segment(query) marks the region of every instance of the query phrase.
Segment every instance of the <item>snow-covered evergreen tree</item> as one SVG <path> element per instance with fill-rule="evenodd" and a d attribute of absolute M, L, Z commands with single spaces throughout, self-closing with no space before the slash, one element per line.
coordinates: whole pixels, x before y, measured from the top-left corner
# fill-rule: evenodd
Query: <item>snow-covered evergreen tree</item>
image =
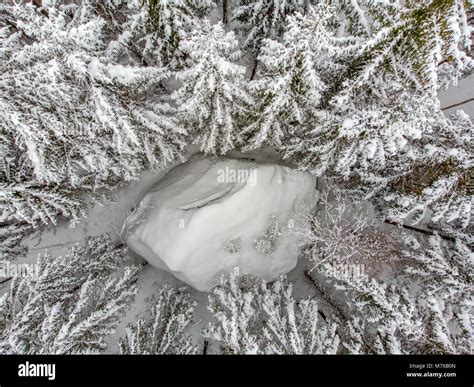
<path fill-rule="evenodd" d="M 347 276 L 343 270 L 324 270 L 324 265 L 318 267 L 319 281 L 314 280 L 323 303 L 327 307 L 338 328 L 344 350 L 350 353 L 435 353 L 439 354 L 454 353 L 473 353 L 472 330 L 472 277 L 474 272 L 472 262 L 472 251 L 458 239 L 454 242 L 443 242 L 437 234 L 429 239 L 426 247 L 419 243 L 414 237 L 406 235 L 404 239 L 406 246 L 403 255 L 407 276 L 400 274 L 394 279 L 357 276 Z M 339 295 L 331 295 L 325 290 L 328 286 L 337 289 Z"/>
<path fill-rule="evenodd" d="M 16 221 L 20 224 L 29 224 L 35 226 L 42 223 L 47 224 L 51 223 L 56 224 L 62 216 L 68 217 L 77 220 L 83 215 L 82 206 L 77 195 L 74 191 L 66 190 L 54 185 L 47 187 L 37 184 L 19 182 L 16 184 L 0 184 L 2 195 L 0 202 L 2 206 L 3 213 L 6 221 Z"/>
<path fill-rule="evenodd" d="M 395 74 L 399 80 L 414 88 L 436 93 L 440 85 L 439 74 L 447 66 L 454 68 L 457 76 L 472 68 L 473 60 L 465 52 L 470 49 L 472 28 L 468 24 L 466 12 L 472 4 L 472 0 L 439 0 L 378 2 L 370 1 L 361 1 L 362 9 L 357 2 L 351 2 L 353 8 L 360 8 L 360 13 L 367 12 L 366 20 L 372 20 L 372 25 L 366 29 L 371 32 L 368 38 L 348 46 L 341 54 L 341 58 L 349 64 L 342 88 L 358 88 L 372 83 L 374 78 L 378 78 L 388 73 Z"/>
<path fill-rule="evenodd" d="M 1 63 L 3 85 L 1 99 L 4 110 L 1 117 L 3 130 L 8 139 L 12 138 L 28 159 L 32 173 L 38 181 L 59 182 L 67 175 L 73 184 L 85 183 L 83 175 L 93 174 L 96 180 L 102 181 L 115 175 L 127 179 L 135 176 L 142 165 L 172 160 L 179 152 L 180 143 L 177 135 L 181 132 L 175 120 L 167 116 L 172 110 L 169 106 L 157 104 L 153 98 L 144 99 L 168 74 L 160 68 L 142 68 L 109 63 L 101 58 L 105 44 L 102 27 L 106 21 L 97 17 L 91 17 L 87 23 L 76 26 L 63 11 L 56 8 L 48 8 L 48 18 L 37 14 L 32 5 L 8 7 L 22 31 L 5 36 L 5 45 Z M 27 44 L 13 37 L 21 33 L 33 39 L 33 43 Z M 78 168 L 86 170 L 82 174 L 77 173 Z M 47 153 L 46 145 L 52 149 Z"/>
<path fill-rule="evenodd" d="M 471 29 L 466 24 L 465 8 L 460 1 L 444 0 L 440 1 L 408 2 L 403 5 L 397 2 L 391 3 L 352 2 L 346 6 L 359 10 L 359 25 L 369 24 L 355 37 L 340 40 L 340 46 L 333 58 L 340 71 L 327 73 L 325 80 L 330 86 L 326 91 L 314 124 L 304 133 L 289 140 L 285 145 L 284 156 L 296 162 L 302 169 L 309 170 L 318 175 L 332 175 L 355 196 L 373 198 L 392 220 L 399 222 L 418 222 L 429 210 L 434 212 L 434 220 L 448 220 L 466 227 L 472 200 L 467 193 L 467 172 L 471 167 L 472 160 L 466 152 L 464 139 L 470 137 L 473 129 L 471 121 L 458 116 L 451 120 L 443 115 L 436 92 L 447 83 L 445 77 L 448 72 L 451 80 L 472 68 L 472 60 L 466 53 L 470 46 Z M 431 50 L 439 50 L 436 56 Z"/>
<path fill-rule="evenodd" d="M 408 290 L 365 276 L 346 276 L 344 271 L 333 270 L 324 272 L 332 274 L 326 278 L 332 286 L 342 292 L 342 299 L 337 300 L 329 299 L 324 300 L 330 306 L 331 314 L 338 327 L 344 352 L 352 353 L 379 354 L 404 354 L 417 352 L 421 346 L 424 332 L 421 316 L 415 299 L 409 294 Z M 322 274 L 325 268 L 320 268 Z"/>
<path fill-rule="evenodd" d="M 309 2 L 306 0 L 240 0 L 239 4 L 234 11 L 231 19 L 239 22 L 237 30 L 244 38 L 242 48 L 245 50 L 249 49 L 255 52 L 259 51 L 263 39 L 268 38 L 274 39 L 281 36 L 285 28 L 285 19 L 287 15 L 294 13 L 298 11 L 303 12 Z"/>
<path fill-rule="evenodd" d="M 318 316 L 318 305 L 314 298 L 307 297 L 296 301 L 293 294 L 292 286 L 284 277 L 272 283 L 264 286 L 262 301 L 262 308 L 265 314 L 263 326 L 263 333 L 267 353 L 284 354 L 335 354 L 339 346 L 339 338 L 336 332 L 336 325 L 332 323 L 327 323 Z"/>
<path fill-rule="evenodd" d="M 428 210 L 433 211 L 433 220 L 457 221 L 461 227 L 467 227 L 472 200 L 467 193 L 467 172 L 472 166 L 472 161 L 465 149 L 464 139 L 472 136 L 473 126 L 469 118 L 457 116 L 452 120 L 444 118 L 436 93 L 449 82 L 473 68 L 474 61 L 466 54 L 470 50 L 472 29 L 467 22 L 466 10 L 470 2 L 454 0 L 412 2 L 377 5 L 369 3 L 366 8 L 374 21 L 370 29 L 373 33 L 369 38 L 351 45 L 339 54 L 347 69 L 340 89 L 330 101 L 335 113 L 346 119 L 341 123 L 329 123 L 326 130 L 319 131 L 318 138 L 330 138 L 328 142 L 319 147 L 320 153 L 333 157 L 337 172 L 348 178 L 351 167 L 357 171 L 355 179 L 361 179 L 375 193 L 383 190 L 381 208 L 388 200 L 394 209 L 387 213 L 392 220 L 417 222 L 422 219 Z M 342 138 L 349 140 L 345 146 Z"/>
<path fill-rule="evenodd" d="M 177 74 L 177 78 L 182 82 L 180 89 L 176 91 L 173 97 L 178 105 L 179 116 L 195 142 L 200 144 L 201 150 L 207 153 L 223 154 L 232 149 L 239 143 L 240 139 L 238 135 L 238 120 L 240 116 L 246 113 L 246 106 L 251 105 L 251 100 L 246 91 L 243 79 L 245 68 L 232 62 L 232 55 L 238 43 L 234 36 L 233 32 L 225 33 L 222 24 L 211 25 L 207 22 L 202 29 L 197 31 L 183 44 L 183 48 L 190 56 L 194 62 L 193 66 Z"/>
<path fill-rule="evenodd" d="M 419 222 L 430 209 L 434 221 L 445 220 L 466 227 L 469 222 L 472 200 L 469 194 L 469 171 L 472 167 L 472 159 L 467 150 L 469 139 L 472 135 L 473 125 L 467 116 L 461 114 L 451 120 L 444 117 L 439 108 L 439 103 L 429 97 L 417 96 L 401 89 L 392 106 L 388 97 L 385 106 L 361 104 L 359 108 L 351 109 L 349 99 L 338 115 L 326 115 L 323 122 L 308 134 L 309 139 L 304 137 L 288 145 L 301 156 L 300 167 L 321 174 L 331 175 L 355 197 L 371 198 L 390 219 L 399 222 Z M 353 112 L 350 118 L 343 118 L 349 115 L 348 109 Z"/>
<path fill-rule="evenodd" d="M 47 2 L 40 13 L 32 3 L 19 4 L 9 1 L 2 8 L 0 79 L 2 86 L 0 93 L 0 146 L 2 157 L 0 207 L 2 221 L 7 222 L 7 227 L 55 223 L 64 216 L 78 220 L 83 214 L 82 209 L 87 200 L 79 199 L 82 193 L 134 179 L 144 168 L 155 168 L 180 156 L 184 145 L 183 136 L 185 132 L 173 115 L 174 111 L 160 96 L 160 82 L 170 75 L 166 70 L 156 67 L 142 67 L 118 64 L 103 56 L 109 36 L 95 0 L 89 0 L 78 6 L 64 6 L 58 2 Z"/>
<path fill-rule="evenodd" d="M 199 29 L 203 18 L 215 5 L 214 0 L 134 0 L 127 4 L 128 10 L 126 16 L 127 20 L 121 28 L 121 32 L 117 38 L 109 44 L 109 53 L 116 57 L 125 55 L 132 60 L 146 66 L 152 65 L 169 66 L 174 69 L 186 66 L 189 59 L 188 53 L 182 50 L 181 43 L 186 41 L 195 29 Z"/>
<path fill-rule="evenodd" d="M 470 248 L 457 238 L 454 242 L 443 242 L 439 235 L 434 235 L 428 239 L 427 247 L 419 244 L 414 238 L 410 238 L 411 249 L 405 251 L 405 256 L 411 262 L 406 269 L 413 281 L 419 284 L 420 308 L 426 309 L 427 337 L 430 352 L 441 353 L 474 353 L 472 306 L 472 284 L 474 280 L 474 254 Z"/>
<path fill-rule="evenodd" d="M 271 283 L 266 283 L 256 278 L 248 277 L 240 277 L 237 267 L 230 275 L 221 277 L 219 284 L 213 288 L 209 297 L 209 309 L 212 313 L 214 318 L 210 323 L 204 334 L 206 338 L 218 342 L 221 353 L 228 354 L 321 354 L 337 353 L 339 345 L 339 339 L 336 332 L 336 324 L 329 322 L 327 323 L 319 319 L 317 302 L 314 298 L 306 297 L 298 300 L 294 298 L 292 285 L 283 277 Z"/>
<path fill-rule="evenodd" d="M 472 177 L 473 159 L 470 151 L 472 134 L 474 133 L 474 126 L 470 118 L 462 111 L 458 111 L 446 122 L 446 126 L 436 129 L 432 136 L 437 138 L 431 145 L 427 145 L 421 150 L 425 152 L 425 157 L 417 163 L 408 174 L 395 181 L 392 188 L 384 197 L 384 202 L 389 205 L 384 211 L 390 219 L 400 222 L 405 220 L 416 221 L 423 219 L 429 212 L 431 221 L 438 223 L 449 223 L 455 227 L 466 229 L 471 222 L 473 201 L 470 183 Z"/>
<path fill-rule="evenodd" d="M 135 284 L 138 267 L 128 266 L 121 268 L 127 258 L 125 248 L 114 247 L 106 237 L 96 237 L 88 240 L 86 247 L 74 246 L 64 256 L 53 257 L 46 254 L 39 257 L 37 274 L 34 270 L 25 277 L 17 277 L 12 280 L 11 289 L 0 298 L 0 352 L 12 354 L 62 354 L 98 352 L 106 348 L 105 337 L 113 332 L 119 323 L 121 317 L 128 308 L 133 299 L 138 288 Z"/>
<path fill-rule="evenodd" d="M 366 38 L 371 35 L 372 29 L 372 24 L 370 12 L 370 6 L 375 3 L 371 0 L 332 0 L 331 5 L 333 6 L 335 18 L 332 20 L 332 24 L 337 33 L 337 35 L 347 37 L 352 40 L 354 38 Z M 393 2 L 385 2 L 385 11 L 390 5 L 394 7 L 398 6 Z M 382 5 L 379 1 L 378 11 L 382 10 Z"/>
<path fill-rule="evenodd" d="M 332 17 L 328 3 L 324 2 L 316 8 L 308 6 L 307 13 L 303 15 L 298 13 L 287 18 L 287 28 L 281 42 L 264 38 L 258 59 L 260 64 L 259 79 L 250 83 L 250 90 L 256 101 L 256 105 L 247 119 L 247 124 L 242 133 L 245 137 L 245 148 L 258 148 L 265 144 L 269 144 L 277 148 L 293 136 L 314 123 L 314 116 L 317 112 L 317 107 L 321 101 L 322 95 L 327 86 L 322 78 L 331 65 L 330 58 L 334 53 L 335 49 L 333 39 L 327 25 L 328 19 Z"/>
<path fill-rule="evenodd" d="M 185 336 L 185 332 L 192 320 L 194 310 L 196 303 L 191 301 L 190 295 L 186 292 L 186 288 L 181 288 L 176 290 L 168 286 L 164 286 L 159 288 L 157 293 L 150 302 L 150 306 L 151 312 L 146 316 L 140 318 L 126 328 L 126 337 L 119 340 L 119 348 L 121 354 L 191 354 L 196 353 L 197 348 L 191 344 L 191 337 Z"/>
<path fill-rule="evenodd" d="M 0 227 L 0 259 L 4 261 L 9 261 L 15 259 L 16 257 L 24 255 L 27 251 L 27 248 L 24 246 L 20 246 L 20 243 L 23 238 L 31 233 L 33 230 L 32 226 L 28 224 L 23 224 L 15 222 L 10 223 L 4 222 Z"/>
<path fill-rule="evenodd" d="M 258 317 L 260 306 L 260 299 L 258 285 L 251 281 L 243 285 L 239 276 L 239 271 L 237 268 L 227 277 L 223 276 L 219 279 L 219 283 L 210 291 L 208 308 L 213 315 L 215 321 L 210 322 L 204 333 L 205 337 L 218 343 L 220 351 L 224 354 L 256 354 L 262 351 L 260 340 L 261 340 Z"/>

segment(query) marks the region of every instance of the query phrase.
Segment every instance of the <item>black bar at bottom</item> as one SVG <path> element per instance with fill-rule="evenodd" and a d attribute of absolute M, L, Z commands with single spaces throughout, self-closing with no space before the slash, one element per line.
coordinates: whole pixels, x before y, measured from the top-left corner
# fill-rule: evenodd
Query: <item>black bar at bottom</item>
<path fill-rule="evenodd" d="M 33 355 L 29 356 L 17 355 L 1 355 L 0 360 L 0 386 L 33 384 L 31 385 L 126 384 L 132 385 L 149 384 L 221 384 L 305 384 L 383 385 L 472 386 L 474 381 L 471 356 L 465 355 L 433 356 L 429 355 L 362 356 L 350 356 L 346 355 L 332 356 L 317 355 L 313 356 L 201 356 L 168 356 L 70 355 Z M 35 372 L 44 376 L 33 376 Z M 54 380 L 52 373 L 54 364 Z"/>

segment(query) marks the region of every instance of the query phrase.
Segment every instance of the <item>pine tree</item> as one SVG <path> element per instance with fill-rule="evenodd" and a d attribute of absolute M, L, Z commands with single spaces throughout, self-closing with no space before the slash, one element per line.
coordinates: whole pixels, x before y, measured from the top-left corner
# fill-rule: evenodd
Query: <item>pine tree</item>
<path fill-rule="evenodd" d="M 218 343 L 221 353 L 228 354 L 321 354 L 336 353 L 339 347 L 339 341 L 336 331 L 336 325 L 331 322 L 323 322 L 319 319 L 317 301 L 309 297 L 297 300 L 293 297 L 293 289 L 284 276 L 271 283 L 247 276 L 239 276 L 238 267 L 230 275 L 221 277 L 219 283 L 213 288 L 209 297 L 209 309 L 212 313 L 214 318 L 204 333 L 205 337 Z"/>
<path fill-rule="evenodd" d="M 0 207 L 2 218 L 7 220 L 6 230 L 25 224 L 37 227 L 39 223 L 56 223 L 62 216 L 78 220 L 88 202 L 82 195 L 106 187 L 112 187 L 135 178 L 146 168 L 156 168 L 181 156 L 185 144 L 183 138 L 185 133 L 174 116 L 174 109 L 161 99 L 160 82 L 170 76 L 168 71 L 157 67 L 141 67 L 116 63 L 104 56 L 110 28 L 106 28 L 101 9 L 96 0 L 83 1 L 80 6 L 63 6 L 59 3 L 47 3 L 39 13 L 33 4 L 16 4 L 10 1 L 2 7 L 2 54 L 0 62 L 2 88 L 0 92 L 0 149 L 2 158 Z M 115 9 L 109 4 L 110 12 Z"/>
<path fill-rule="evenodd" d="M 368 15 L 373 21 L 369 38 L 351 45 L 342 52 L 341 59 L 348 62 L 347 75 L 343 88 L 357 88 L 371 83 L 373 79 L 389 73 L 396 74 L 399 80 L 414 88 L 436 93 L 440 85 L 439 73 L 446 65 L 455 69 L 458 75 L 472 68 L 473 60 L 465 53 L 470 49 L 472 28 L 468 24 L 466 12 L 473 3 L 469 0 L 432 0 L 400 2 L 400 1 L 380 3 L 368 0 L 363 2 Z"/>
<path fill-rule="evenodd" d="M 470 183 L 472 175 L 473 161 L 470 155 L 470 146 L 472 134 L 474 127 L 469 117 L 463 111 L 457 111 L 446 124 L 443 128 L 436 128 L 436 141 L 424 147 L 425 157 L 412 167 L 407 174 L 393 183 L 391 189 L 382 199 L 389 205 L 384 211 L 390 219 L 399 222 L 407 220 L 413 222 L 421 220 L 429 213 L 431 222 L 448 224 L 461 229 L 466 229 L 471 222 L 472 204 L 472 196 L 470 192 Z"/>
<path fill-rule="evenodd" d="M 28 235 L 33 231 L 32 227 L 28 224 L 23 224 L 20 222 L 5 222 L 0 225 L 0 260 L 5 261 L 14 260 L 16 257 L 25 255 L 27 251 L 26 247 L 20 245 L 21 240 Z"/>
<path fill-rule="evenodd" d="M 327 312 L 338 326 L 338 331 L 344 350 L 350 353 L 434 353 L 438 354 L 455 353 L 472 353 L 473 347 L 472 334 L 471 297 L 473 269 L 472 264 L 472 251 L 458 239 L 452 247 L 450 242 L 443 242 L 438 235 L 428 238 L 428 244 L 421 243 L 412 236 L 403 236 L 405 248 L 403 253 L 406 275 L 398 275 L 395 282 L 388 278 L 380 279 L 361 276 L 347 276 L 343 270 L 325 270 L 326 263 L 318 267 L 319 280 L 313 280 L 322 298 L 321 302 L 329 308 Z M 338 296 L 330 295 L 324 290 L 328 286 L 337 290 Z"/>
<path fill-rule="evenodd" d="M 362 164 L 369 174 L 357 172 L 361 179 L 371 187 L 372 192 L 381 192 L 380 208 L 385 208 L 387 200 L 391 207 L 387 214 L 393 221 L 419 222 L 429 210 L 433 212 L 432 221 L 456 222 L 461 227 L 466 227 L 469 222 L 471 203 L 468 193 L 469 171 L 472 167 L 472 161 L 466 152 L 465 139 L 469 138 L 473 128 L 470 119 L 459 115 L 450 120 L 442 114 L 436 94 L 440 89 L 474 67 L 474 62 L 467 54 L 470 48 L 472 28 L 468 26 L 466 12 L 469 2 L 456 0 L 435 0 L 437 1 L 408 2 L 401 7 L 389 4 L 381 7 L 369 3 L 368 9 L 375 21 L 372 27 L 373 35 L 368 40 L 357 43 L 342 51 L 341 57 L 347 64 L 347 77 L 341 85 L 343 90 L 334 97 L 333 104 L 339 114 L 347 112 L 349 106 L 358 113 L 342 123 L 342 128 L 351 138 L 349 143 L 354 144 L 343 153 L 334 153 L 339 169 L 346 177 L 350 174 L 348 168 Z M 336 141 L 321 150 L 336 149 L 341 146 L 341 140 Z M 359 108 L 347 102 L 356 100 L 362 102 Z M 356 136 L 362 136 L 363 141 L 357 143 Z M 347 135 L 339 129 L 339 137 Z M 367 105 L 374 107 L 373 112 L 367 109 Z M 370 99 L 361 99 L 361 95 L 367 95 Z M 379 103 L 391 101 L 389 105 Z M 370 135 L 366 128 L 371 128 Z"/>
<path fill-rule="evenodd" d="M 0 202 L 6 222 L 16 220 L 22 224 L 29 224 L 35 227 L 39 224 L 56 224 L 61 216 L 71 218 L 77 220 L 84 215 L 80 201 L 73 191 L 69 191 L 56 186 L 41 187 L 39 184 L 36 188 L 34 184 L 0 184 L 0 189 L 2 193 Z"/>
<path fill-rule="evenodd" d="M 423 308 L 426 312 L 425 316 L 428 328 L 429 351 L 437 353 L 472 353 L 474 349 L 471 309 L 472 283 L 474 279 L 473 251 L 458 238 L 453 242 L 443 242 L 440 236 L 436 234 L 429 238 L 425 247 L 412 237 L 408 239 L 412 248 L 405 250 L 405 255 L 411 264 L 405 269 L 412 280 L 417 282 L 420 286 L 419 295 Z"/>
<path fill-rule="evenodd" d="M 167 162 L 175 159 L 184 145 L 182 139 L 183 131 L 173 117 L 173 110 L 168 104 L 160 102 L 159 83 L 170 75 L 166 70 L 156 67 L 147 68 L 114 63 L 102 57 L 108 37 L 104 33 L 105 20 L 93 15 L 83 16 L 87 1 L 75 13 L 73 19 L 60 9 L 52 7 L 48 8 L 48 18 L 37 14 L 32 5 L 18 6 L 8 6 L 8 11 L 21 30 L 5 36 L 5 54 L 1 60 L 3 89 L 1 101 L 4 111 L 0 119 L 4 144 L 8 148 L 15 142 L 18 148 L 22 149 L 36 179 L 47 182 L 61 182 L 66 175 L 73 184 L 84 185 L 85 181 L 84 175 L 100 182 L 119 177 L 126 180 L 133 178 L 146 166 L 156 167 L 158 163 Z M 13 37 L 21 33 L 33 41 L 29 44 Z M 15 157 L 14 150 L 10 157 Z M 18 163 L 24 163 L 22 158 Z"/>
<path fill-rule="evenodd" d="M 106 237 L 96 237 L 88 240 L 85 247 L 76 246 L 70 249 L 65 256 L 54 257 L 44 254 L 38 261 L 38 271 L 25 277 L 17 277 L 13 279 L 10 291 L 3 295 L 0 302 L 1 327 L 0 334 L 0 352 L 12 354 L 52 354 L 93 353 L 106 349 L 105 337 L 115 331 L 121 317 L 133 300 L 137 289 L 135 282 L 138 267 L 130 267 L 121 268 L 126 259 L 126 249 L 114 247 Z"/>
<path fill-rule="evenodd" d="M 346 37 L 352 40 L 354 38 L 360 38 L 364 39 L 371 35 L 373 29 L 370 11 L 371 6 L 374 2 L 371 0 L 332 0 L 331 3 L 335 17 L 332 21 L 333 27 L 337 32 L 337 35 Z M 392 1 L 392 2 L 379 3 L 377 9 L 380 13 L 383 8 L 385 12 L 392 7 L 397 7 L 396 3 Z"/>
<path fill-rule="evenodd" d="M 231 56 L 238 43 L 232 32 L 225 33 L 222 24 L 212 26 L 208 23 L 203 27 L 203 31 L 197 31 L 187 41 L 183 43 L 183 47 L 195 63 L 192 67 L 177 74 L 177 78 L 182 82 L 180 89 L 175 92 L 173 97 L 178 105 L 179 116 L 190 133 L 195 142 L 199 143 L 202 151 L 214 154 L 218 153 L 223 154 L 232 149 L 239 143 L 237 124 L 239 117 L 245 113 L 245 107 L 251 104 L 251 99 L 247 94 L 243 80 L 245 68 L 232 62 Z"/>
<path fill-rule="evenodd" d="M 333 39 L 327 25 L 328 20 L 331 16 L 328 4 L 324 2 L 315 8 L 308 6 L 306 15 L 298 14 L 287 17 L 287 28 L 281 42 L 264 38 L 258 60 L 260 64 L 259 79 L 250 83 L 250 90 L 257 104 L 249 117 L 247 126 L 242 130 L 242 135 L 246 135 L 245 141 L 247 149 L 258 148 L 267 143 L 279 148 L 293 136 L 301 132 L 303 127 L 307 127 L 314 123 L 314 115 L 326 86 L 322 78 L 323 72 L 328 70 L 331 65 L 330 58 L 335 49 Z"/>
<path fill-rule="evenodd" d="M 192 345 L 190 337 L 183 336 L 185 332 L 192 320 L 193 313 L 196 303 L 191 301 L 189 294 L 184 287 L 176 290 L 168 286 L 162 286 L 151 302 L 151 312 L 149 316 L 142 317 L 132 324 L 129 325 L 126 330 L 126 337 L 119 340 L 119 348 L 121 354 L 193 354 L 197 351 L 196 347 Z"/>
<path fill-rule="evenodd" d="M 346 4 L 344 8 L 353 7 L 359 16 L 357 23 L 359 27 L 371 21 L 358 35 L 340 40 L 339 47 L 332 59 L 339 70 L 326 73 L 325 79 L 328 84 L 314 124 L 303 133 L 290 138 L 284 150 L 284 157 L 296 162 L 300 168 L 321 175 L 332 176 L 356 198 L 372 198 L 379 208 L 394 221 L 415 223 L 420 221 L 429 210 L 434 212 L 433 221 L 447 220 L 463 227 L 467 226 L 471 202 L 469 195 L 469 171 L 472 167 L 465 145 L 473 126 L 470 120 L 458 116 L 450 120 L 443 115 L 436 92 L 447 83 L 446 76 L 457 78 L 472 67 L 472 59 L 465 54 L 470 44 L 470 29 L 466 24 L 465 8 L 460 1 L 436 0 L 436 1 L 376 4 L 369 1 Z"/>
<path fill-rule="evenodd" d="M 256 354 L 262 351 L 260 340 L 258 322 L 258 314 L 260 306 L 260 298 L 258 295 L 258 286 L 254 283 L 242 284 L 239 275 L 239 269 L 234 269 L 227 279 L 224 275 L 221 277 L 218 284 L 210 291 L 208 308 L 216 321 L 210 322 L 203 336 L 217 342 L 220 350 L 224 354 Z"/>
<path fill-rule="evenodd" d="M 339 339 L 336 333 L 336 325 L 332 323 L 321 322 L 318 313 L 318 306 L 315 299 L 308 297 L 295 301 L 293 294 L 292 286 L 285 278 L 281 279 L 265 286 L 262 297 L 262 308 L 265 313 L 263 332 L 266 342 L 266 353 L 285 354 L 336 354 L 339 344 Z"/>
<path fill-rule="evenodd" d="M 173 69 L 185 67 L 189 62 L 189 54 L 182 50 L 181 44 L 186 41 L 194 30 L 199 29 L 203 19 L 215 6 L 214 0 L 134 0 L 128 6 L 132 11 L 127 16 L 127 21 L 122 28 L 123 31 L 116 40 L 109 45 L 109 52 L 117 57 L 124 54 L 144 65 L 168 66 Z"/>
<path fill-rule="evenodd" d="M 424 333 L 422 321 L 415 299 L 411 297 L 407 290 L 393 285 L 389 285 L 375 279 L 361 276 L 347 276 L 342 272 L 337 270 L 325 271 L 332 274 L 329 278 L 336 288 L 344 292 L 346 300 L 350 300 L 343 315 L 339 314 L 334 317 L 339 327 L 345 327 L 341 333 L 344 348 L 351 353 L 396 354 L 417 352 Z"/>
<path fill-rule="evenodd" d="M 287 15 L 294 13 L 298 11 L 303 12 L 307 5 L 308 1 L 292 0 L 241 0 L 239 6 L 235 9 L 232 20 L 240 22 L 236 30 L 245 38 L 241 47 L 245 50 L 251 50 L 258 53 L 263 39 L 268 38 L 275 39 L 281 36 L 284 30 L 285 26 L 284 22 Z"/>

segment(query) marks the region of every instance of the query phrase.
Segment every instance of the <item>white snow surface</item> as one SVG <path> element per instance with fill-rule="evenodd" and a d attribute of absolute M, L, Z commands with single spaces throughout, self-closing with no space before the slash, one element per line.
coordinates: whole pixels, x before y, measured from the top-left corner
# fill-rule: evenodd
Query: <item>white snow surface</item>
<path fill-rule="evenodd" d="M 249 274 L 268 280 L 272 280 L 296 267 L 298 252 L 298 244 L 292 228 L 305 209 L 314 205 L 315 179 L 312 175 L 279 165 L 225 157 L 209 157 L 199 154 L 169 172 L 163 179 L 156 183 L 144 197 L 139 206 L 127 219 L 125 225 L 125 239 L 130 249 L 158 268 L 166 271 L 200 291 L 208 291 L 215 283 L 218 277 L 238 266 L 242 275 Z"/>

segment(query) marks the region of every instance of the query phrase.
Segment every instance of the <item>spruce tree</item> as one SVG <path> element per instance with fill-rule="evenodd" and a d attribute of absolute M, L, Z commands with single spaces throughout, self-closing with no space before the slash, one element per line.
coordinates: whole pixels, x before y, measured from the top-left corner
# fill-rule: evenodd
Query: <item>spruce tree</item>
<path fill-rule="evenodd" d="M 186 41 L 195 29 L 199 28 L 205 16 L 215 7 L 214 0 L 134 0 L 127 6 L 132 10 L 124 16 L 128 19 L 121 28 L 122 32 L 117 39 L 109 44 L 109 53 L 116 57 L 125 56 L 146 66 L 156 65 L 160 66 L 168 66 L 173 69 L 185 67 L 189 62 L 189 56 L 181 47 L 181 43 Z"/>
<path fill-rule="evenodd" d="M 135 283 L 138 267 L 124 266 L 127 257 L 125 248 L 116 248 L 105 236 L 88 239 L 86 247 L 74 246 L 64 256 L 53 257 L 46 254 L 39 257 L 38 270 L 24 277 L 15 277 L 12 281 L 10 290 L 0 298 L 0 352 L 11 354 L 54 354 L 95 353 L 106 349 L 105 338 L 115 330 L 122 316 L 133 300 L 138 288 Z"/>
<path fill-rule="evenodd" d="M 196 353 L 196 347 L 192 345 L 191 338 L 184 335 L 186 329 L 192 321 L 193 312 L 196 305 L 191 299 L 185 288 L 181 288 L 176 290 L 168 286 L 162 286 L 149 302 L 151 311 L 147 316 L 140 317 L 137 321 L 128 325 L 126 329 L 126 336 L 119 340 L 119 349 L 121 354 L 192 354 Z"/>
<path fill-rule="evenodd" d="M 135 178 L 146 168 L 154 168 L 181 157 L 184 144 L 183 137 L 185 133 L 174 116 L 174 109 L 162 99 L 160 83 L 170 75 L 168 71 L 158 67 L 142 67 L 117 63 L 104 55 L 110 31 L 97 3 L 91 0 L 77 6 L 65 7 L 59 3 L 48 3 L 38 13 L 35 5 L 9 2 L 3 6 L 0 67 L 2 88 L 0 92 L 0 146 L 2 157 L 0 206 L 3 230 L 12 230 L 18 226 L 57 223 L 61 217 L 69 217 L 76 221 L 82 217 L 84 208 L 89 201 L 81 196 L 106 187 L 112 187 Z M 110 5 L 110 13 L 116 9 Z"/>
<path fill-rule="evenodd" d="M 213 288 L 209 297 L 209 309 L 213 315 L 213 319 L 204 333 L 205 337 L 218 343 L 220 351 L 225 354 L 324 354 L 337 353 L 339 346 L 339 340 L 336 330 L 336 325 L 330 321 L 326 322 L 319 318 L 317 300 L 310 297 L 295 299 L 292 286 L 284 276 L 277 280 L 270 283 L 248 276 L 240 276 L 237 268 L 228 276 L 222 276 L 218 284 Z"/>
<path fill-rule="evenodd" d="M 232 149 L 239 144 L 238 127 L 239 118 L 246 113 L 246 107 L 251 104 L 251 99 L 245 90 L 244 77 L 245 68 L 232 62 L 232 55 L 238 43 L 232 32 L 225 33 L 222 24 L 211 25 L 207 22 L 202 30 L 196 31 L 183 46 L 194 62 L 193 66 L 177 74 L 177 78 L 182 82 L 180 89 L 175 92 L 173 97 L 178 105 L 179 116 L 195 142 L 199 144 L 202 151 L 213 154 L 223 154 Z"/>
<path fill-rule="evenodd" d="M 317 108 L 321 101 L 323 92 L 327 87 L 324 81 L 324 73 L 330 65 L 330 59 L 335 49 L 333 40 L 326 21 L 331 17 L 328 4 L 324 3 L 315 8 L 308 6 L 306 15 L 298 14 L 288 17 L 286 21 L 287 29 L 280 42 L 264 38 L 258 59 L 260 64 L 259 79 L 251 82 L 249 86 L 257 105 L 252 109 L 242 133 L 246 145 L 244 149 L 260 148 L 265 143 L 280 149 L 293 135 L 302 133 L 304 128 L 314 125 Z"/>
<path fill-rule="evenodd" d="M 464 140 L 469 137 L 473 127 L 471 121 L 458 115 L 451 119 L 444 117 L 436 91 L 472 68 L 473 61 L 468 55 L 471 30 L 466 23 L 466 7 L 463 1 L 439 0 L 434 1 L 377 4 L 369 1 L 345 5 L 356 9 L 350 15 L 359 14 L 358 21 L 345 20 L 345 29 L 349 31 L 346 24 L 352 22 L 358 25 L 370 23 L 353 37 L 340 39 L 333 60 L 339 71 L 328 71 L 324 79 L 328 85 L 311 128 L 287 141 L 283 150 L 284 157 L 297 163 L 300 168 L 321 175 L 332 176 L 356 198 L 371 198 L 392 221 L 412 223 L 419 222 L 432 210 L 434 221 L 448 221 L 462 228 L 467 227 L 471 202 L 469 195 L 469 172 L 472 168 Z M 336 27 L 342 23 L 340 19 L 333 21 Z"/>
<path fill-rule="evenodd" d="M 295 300 L 292 285 L 284 277 L 272 283 L 264 285 L 262 300 L 262 309 L 265 313 L 263 329 L 263 334 L 265 338 L 266 353 L 283 354 L 337 354 L 340 340 L 336 332 L 337 326 L 332 322 L 327 322 L 320 318 L 316 299 L 309 297 Z"/>
<path fill-rule="evenodd" d="M 224 354 L 257 354 L 262 352 L 260 340 L 258 321 L 258 314 L 260 307 L 260 298 L 258 292 L 258 285 L 253 281 L 243 282 L 239 277 L 239 270 L 235 269 L 228 277 L 222 275 L 217 285 L 210 292 L 208 309 L 213 314 L 214 320 L 210 322 L 204 333 L 204 337 L 218 343 L 220 352 Z"/>
<path fill-rule="evenodd" d="M 244 50 L 251 50 L 258 53 L 263 39 L 268 38 L 275 39 L 281 36 L 285 28 L 285 19 L 287 15 L 300 11 L 303 12 L 307 5 L 308 1 L 290 0 L 241 0 L 235 10 L 232 19 L 239 22 L 237 30 L 244 38 L 242 46 Z"/>
<path fill-rule="evenodd" d="M 409 243 L 404 253 L 410 263 L 406 270 L 412 280 L 419 285 L 419 294 L 421 309 L 426 310 L 425 317 L 427 331 L 428 351 L 436 353 L 472 353 L 474 348 L 471 310 L 472 306 L 472 283 L 474 279 L 474 266 L 473 262 L 474 254 L 470 248 L 458 238 L 454 242 L 444 241 L 440 236 L 435 234 L 426 241 L 417 241 L 412 237 L 407 239 Z"/>

